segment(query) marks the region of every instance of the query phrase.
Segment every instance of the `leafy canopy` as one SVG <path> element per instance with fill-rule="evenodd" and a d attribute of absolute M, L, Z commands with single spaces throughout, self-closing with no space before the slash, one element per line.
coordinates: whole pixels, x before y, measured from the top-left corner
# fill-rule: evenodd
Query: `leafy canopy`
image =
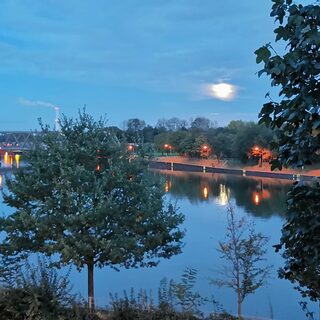
<path fill-rule="evenodd" d="M 287 45 L 284 55 L 278 55 L 269 43 L 256 51 L 257 63 L 263 62 L 264 67 L 258 74 L 265 74 L 270 77 L 272 86 L 279 87 L 280 102 L 271 101 L 265 104 L 260 113 L 260 122 L 279 130 L 278 140 L 276 144 L 279 150 L 279 159 L 273 163 L 273 168 L 285 165 L 290 165 L 294 167 L 301 167 L 312 162 L 310 161 L 319 154 L 320 144 L 320 34 L 320 7 L 317 3 L 310 5 L 295 4 L 292 0 L 273 0 L 271 15 L 280 24 L 274 31 L 276 35 L 276 41 L 282 41 Z M 319 239 L 320 223 L 319 217 L 320 207 L 320 185 L 318 180 L 311 184 L 306 184 L 302 181 L 295 183 L 288 195 L 287 204 L 287 221 L 283 227 L 280 244 L 276 246 L 277 251 L 284 247 L 285 266 L 280 270 L 280 276 L 285 278 L 297 284 L 297 288 L 303 295 L 315 300 L 320 299 L 320 243 Z"/>
<path fill-rule="evenodd" d="M 48 127 L 42 125 L 41 132 L 33 148 L 23 156 L 29 166 L 18 170 L 8 182 L 8 193 L 4 195 L 4 202 L 16 211 L 1 220 L 1 226 L 6 235 L 1 247 L 1 253 L 7 256 L 18 256 L 22 253 L 41 252 L 47 255 L 58 254 L 57 265 L 74 264 L 80 269 L 86 265 L 135 267 L 136 266 L 152 266 L 158 263 L 158 258 L 167 258 L 179 253 L 183 234 L 178 228 L 184 218 L 173 205 L 164 203 L 162 187 L 158 183 L 149 179 L 146 173 L 146 164 L 141 160 L 130 161 L 126 144 L 122 143 L 105 125 L 105 120 L 96 121 L 84 112 L 79 112 L 79 118 L 74 120 L 64 117 L 61 122 L 61 132 L 51 132 Z"/>
<path fill-rule="evenodd" d="M 264 104 L 260 113 L 260 122 L 272 128 L 280 128 L 276 145 L 279 150 L 279 160 L 274 162 L 273 168 L 285 165 L 296 167 L 301 167 L 311 162 L 312 157 L 319 150 L 320 136 L 320 111 L 319 106 L 320 100 L 319 87 L 320 67 L 320 35 L 319 31 L 320 19 L 320 5 L 306 5 L 296 4 L 291 0 L 272 0 L 273 4 L 271 14 L 280 25 L 274 31 L 276 35 L 276 41 L 283 41 L 286 46 L 285 54 L 278 54 L 273 46 L 269 43 L 255 51 L 257 63 L 263 63 L 263 68 L 258 75 L 266 74 L 271 80 L 271 85 L 279 88 L 279 96 L 281 100 L 277 102 L 272 100 Z"/>

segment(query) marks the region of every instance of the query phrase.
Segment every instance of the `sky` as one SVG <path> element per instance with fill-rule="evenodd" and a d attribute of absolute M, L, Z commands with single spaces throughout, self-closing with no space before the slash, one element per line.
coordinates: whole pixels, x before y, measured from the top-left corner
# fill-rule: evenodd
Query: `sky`
<path fill-rule="evenodd" d="M 87 112 L 95 117 L 106 116 L 109 124 L 122 128 L 125 120 L 132 118 L 139 118 L 154 126 L 158 119 L 176 117 L 187 120 L 200 116 L 206 117 L 222 126 L 239 119 L 257 121 L 260 108 L 266 100 L 265 95 L 270 89 L 270 81 L 266 78 L 258 78 L 257 73 L 262 66 L 256 65 L 254 51 L 262 45 L 274 40 L 274 20 L 269 16 L 272 0 L 222 0 L 44 0 L 0 0 L 0 130 L 33 130 L 39 128 L 37 119 L 42 118 L 43 122 L 53 126 L 55 117 L 54 106 L 59 106 L 60 112 L 73 117 L 85 104 Z M 236 93 L 233 99 L 223 100 L 214 97 L 209 88 L 220 83 L 228 83 L 234 86 Z"/>

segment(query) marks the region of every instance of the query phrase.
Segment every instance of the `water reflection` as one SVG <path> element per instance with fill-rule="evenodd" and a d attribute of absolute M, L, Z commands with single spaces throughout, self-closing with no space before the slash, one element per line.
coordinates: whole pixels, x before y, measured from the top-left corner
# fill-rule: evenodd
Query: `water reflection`
<path fill-rule="evenodd" d="M 192 203 L 196 203 L 204 201 L 213 202 L 224 207 L 232 198 L 236 205 L 244 208 L 249 213 L 255 216 L 263 217 L 267 218 L 273 215 L 283 215 L 285 211 L 285 203 L 286 195 L 291 185 L 291 181 L 275 179 L 248 177 L 229 175 L 202 173 L 192 173 L 165 171 L 154 171 L 154 174 L 160 174 L 165 176 L 164 191 L 171 194 L 177 199 L 187 198 Z"/>
<path fill-rule="evenodd" d="M 204 199 L 208 199 L 208 187 L 203 187 L 203 197 Z"/>
<path fill-rule="evenodd" d="M 3 156 L 3 163 L 2 161 L 1 165 L 2 163 L 5 168 L 12 168 L 13 166 L 13 165 L 17 168 L 21 167 L 20 166 L 21 155 L 19 154 L 10 154 L 7 152 L 5 152 Z"/>
<path fill-rule="evenodd" d="M 15 164 L 18 169 L 20 166 L 20 154 L 15 154 Z"/>
<path fill-rule="evenodd" d="M 223 206 L 227 204 L 230 198 L 230 189 L 225 186 L 227 185 L 221 184 L 219 186 L 219 194 L 217 198 L 216 199 L 216 203 Z"/>
<path fill-rule="evenodd" d="M 171 175 L 167 176 L 166 174 L 165 187 L 164 191 L 167 193 L 169 192 L 172 186 L 172 177 Z"/>

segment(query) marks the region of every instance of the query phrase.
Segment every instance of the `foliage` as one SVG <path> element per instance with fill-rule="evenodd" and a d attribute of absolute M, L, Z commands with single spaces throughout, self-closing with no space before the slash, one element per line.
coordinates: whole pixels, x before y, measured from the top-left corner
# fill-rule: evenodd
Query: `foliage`
<path fill-rule="evenodd" d="M 177 131 L 179 130 L 188 128 L 188 121 L 179 119 L 180 118 L 174 117 L 173 118 L 167 119 L 159 119 L 156 125 L 157 128 L 162 128 L 169 131 Z"/>
<path fill-rule="evenodd" d="M 298 284 L 297 288 L 301 293 L 303 297 L 309 296 L 312 300 L 320 299 L 320 270 L 319 266 L 320 254 L 320 221 L 319 217 L 320 207 L 320 181 L 315 181 L 311 184 L 305 184 L 296 182 L 288 194 L 287 206 L 287 220 L 282 230 L 281 244 L 275 247 L 279 250 L 282 247 L 284 247 L 283 255 L 286 260 L 286 264 L 279 272 L 280 276 Z"/>
<path fill-rule="evenodd" d="M 255 52 L 257 56 L 257 62 L 265 65 L 258 75 L 265 74 L 271 78 L 271 85 L 279 87 L 280 102 L 271 101 L 263 105 L 260 114 L 260 122 L 272 128 L 280 128 L 276 145 L 279 151 L 279 161 L 274 162 L 274 167 L 281 168 L 282 164 L 298 167 L 310 164 L 312 156 L 318 151 L 320 142 L 320 111 L 319 106 L 320 102 L 319 87 L 320 65 L 320 34 L 319 30 L 320 22 L 320 5 L 299 5 L 290 0 L 273 0 L 271 15 L 279 23 L 279 27 L 274 30 L 276 34 L 276 41 L 284 41 L 286 45 L 286 51 L 283 55 L 277 54 L 271 43 L 260 48 Z"/>
<path fill-rule="evenodd" d="M 155 302 L 152 296 L 152 292 L 147 293 L 145 290 L 141 290 L 136 294 L 132 288 L 129 295 L 125 290 L 121 298 L 118 294 L 110 295 L 111 301 L 107 319 L 116 320 L 120 319 L 127 320 L 197 320 L 201 319 L 216 320 L 234 320 L 235 318 L 227 313 L 220 307 L 207 317 L 204 317 L 199 310 L 200 305 L 206 300 L 192 290 L 195 282 L 196 270 L 187 268 L 183 273 L 181 282 L 177 283 L 172 280 L 168 282 L 166 278 L 161 280 L 158 292 L 158 303 Z M 179 306 L 180 311 L 175 309 L 175 304 Z M 218 304 L 215 300 L 214 305 Z"/>
<path fill-rule="evenodd" d="M 111 301 L 108 319 L 115 320 L 119 319 L 128 320 L 150 320 L 148 319 L 159 320 L 167 319 L 174 320 L 195 320 L 200 319 L 195 315 L 193 315 L 190 311 L 186 312 L 182 311 L 183 312 L 176 311 L 171 303 L 172 298 L 170 291 L 170 286 L 164 290 L 168 290 L 169 296 L 164 297 L 163 292 L 158 298 L 159 302 L 156 306 L 152 297 L 152 293 L 148 293 L 144 290 L 140 290 L 137 295 L 132 288 L 129 296 L 125 290 L 122 299 L 117 294 L 110 295 Z M 163 285 L 160 291 L 164 289 Z"/>
<path fill-rule="evenodd" d="M 207 143 L 207 139 L 205 135 L 203 134 L 198 134 L 194 132 L 188 132 L 188 133 L 185 137 L 181 142 L 180 147 L 180 149 L 184 151 L 188 156 L 193 157 L 200 157 L 201 155 L 202 146 Z"/>
<path fill-rule="evenodd" d="M 155 148 L 163 153 L 165 144 L 170 144 L 175 152 L 192 157 L 200 157 L 202 148 L 203 145 L 207 145 L 213 153 L 219 160 L 223 157 L 229 157 L 241 159 L 245 161 L 247 160 L 249 152 L 253 145 L 258 145 L 264 148 L 269 148 L 269 143 L 273 137 L 272 131 L 264 126 L 258 125 L 252 122 L 246 122 L 238 120 L 240 121 L 232 121 L 226 128 L 213 128 L 211 127 L 204 131 L 193 128 L 188 130 L 166 131 L 154 136 Z"/>
<path fill-rule="evenodd" d="M 299 303 L 308 320 L 315 320 L 314 316 L 314 312 L 309 311 L 307 302 L 301 302 Z"/>
<path fill-rule="evenodd" d="M 141 266 L 156 266 L 160 258 L 169 258 L 173 255 L 180 253 L 181 241 L 183 234 L 178 228 L 184 218 L 171 203 L 164 203 L 164 195 L 159 183 L 150 180 L 146 174 L 146 164 L 140 158 L 130 162 L 126 144 L 122 142 L 106 128 L 103 120 L 96 121 L 84 112 L 79 112 L 79 119 L 74 120 L 64 117 L 61 123 L 61 132 L 51 132 L 48 127 L 42 126 L 42 132 L 35 147 L 24 155 L 28 164 L 27 169 L 19 169 L 7 183 L 10 193 L 4 195 L 4 202 L 17 210 L 1 220 L 1 228 L 6 234 L 1 246 L 1 253 L 6 256 L 17 256 L 30 252 L 40 252 L 50 256 L 55 254 L 57 265 L 75 264 L 78 269 L 88 267 L 88 293 L 90 306 L 93 300 L 93 266 L 122 266 L 127 268 Z"/>
<path fill-rule="evenodd" d="M 258 74 L 265 74 L 270 77 L 272 86 L 279 87 L 280 102 L 272 101 L 264 104 L 260 113 L 260 122 L 274 128 L 279 128 L 276 144 L 279 154 L 278 160 L 273 163 L 273 168 L 289 165 L 295 167 L 302 167 L 310 163 L 319 152 L 320 140 L 320 102 L 319 87 L 320 65 L 320 6 L 316 4 L 305 5 L 297 4 L 291 0 L 273 0 L 271 15 L 280 25 L 275 29 L 276 41 L 283 41 L 287 47 L 282 55 L 276 53 L 275 49 L 269 44 L 260 48 L 255 52 L 257 56 L 257 63 L 263 62 L 264 67 Z M 280 276 L 285 278 L 297 284 L 297 288 L 303 295 L 315 300 L 319 299 L 320 295 L 319 268 L 320 264 L 319 249 L 319 180 L 312 184 L 296 183 L 292 188 L 288 196 L 287 221 L 283 227 L 280 244 L 276 246 L 277 251 L 284 247 L 285 266 L 280 270 Z"/>
<path fill-rule="evenodd" d="M 15 266 L 15 274 L 4 282 L 3 286 L 0 290 L 0 313 L 2 319 L 30 320 L 43 319 L 61 320 L 86 319 L 86 310 L 83 306 L 82 302 L 78 302 L 76 297 L 70 294 L 71 287 L 70 287 L 67 273 L 65 276 L 59 276 L 56 270 L 50 267 L 50 261 L 38 258 L 38 263 L 35 267 L 26 260 L 23 267 L 20 265 Z"/>
<path fill-rule="evenodd" d="M 210 120 L 204 117 L 196 117 L 191 123 L 191 127 L 192 129 L 196 129 L 202 131 L 207 131 L 211 126 L 212 128 L 212 124 Z"/>
<path fill-rule="evenodd" d="M 241 320 L 241 304 L 248 295 L 253 293 L 264 284 L 272 266 L 261 265 L 261 262 L 265 261 L 265 255 L 266 251 L 265 247 L 269 239 L 260 233 L 255 233 L 252 223 L 250 223 L 244 218 L 237 220 L 233 208 L 230 204 L 227 210 L 228 220 L 226 231 L 226 239 L 219 242 L 219 247 L 218 251 L 222 254 L 221 258 L 227 262 L 222 271 L 223 279 L 212 280 L 212 284 L 220 286 L 225 286 L 233 289 L 237 295 L 238 317 Z"/>
<path fill-rule="evenodd" d="M 152 298 L 147 294 L 145 290 L 140 290 L 136 296 L 132 288 L 129 297 L 125 290 L 122 299 L 116 294 L 114 295 L 110 294 L 111 303 L 110 304 L 110 310 L 108 319 L 122 319 L 126 320 L 135 319 L 150 319 L 149 314 L 154 312 L 155 307 Z"/>
<path fill-rule="evenodd" d="M 146 124 L 144 120 L 136 119 L 138 118 L 134 118 L 132 119 L 128 119 L 125 124 L 126 130 L 129 132 L 137 132 L 143 130 L 145 128 Z"/>
<path fill-rule="evenodd" d="M 204 304 L 205 300 L 200 294 L 199 292 L 193 292 L 193 289 L 196 282 L 197 271 L 194 269 L 186 268 L 181 277 L 181 282 L 177 283 L 173 281 L 171 284 L 172 293 L 176 301 L 177 306 L 181 309 L 182 312 L 193 314 L 200 316 L 203 315 L 199 308 Z"/>

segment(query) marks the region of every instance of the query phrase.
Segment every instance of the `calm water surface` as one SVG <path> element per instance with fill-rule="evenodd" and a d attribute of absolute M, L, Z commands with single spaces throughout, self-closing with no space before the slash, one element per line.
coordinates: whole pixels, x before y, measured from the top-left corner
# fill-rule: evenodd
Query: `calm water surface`
<path fill-rule="evenodd" d="M 279 254 L 274 253 L 272 246 L 278 242 L 285 209 L 285 196 L 292 182 L 283 180 L 239 177 L 230 175 L 209 174 L 175 173 L 164 171 L 160 172 L 152 172 L 151 175 L 161 175 L 168 200 L 175 202 L 186 217 L 184 226 L 186 230 L 185 243 L 182 254 L 167 260 L 162 260 L 157 268 L 128 270 L 122 269 L 118 272 L 109 268 L 97 270 L 95 275 L 96 297 L 97 303 L 102 306 L 106 305 L 109 299 L 109 292 L 120 292 L 133 288 L 137 291 L 141 288 L 153 291 L 155 299 L 160 280 L 164 278 L 179 280 L 181 274 L 186 267 L 198 269 L 198 279 L 196 289 L 204 296 L 213 296 L 221 303 L 228 312 L 236 313 L 236 295 L 231 289 L 218 288 L 209 284 L 210 279 L 219 277 L 217 272 L 221 267 L 223 263 L 217 250 L 219 240 L 223 240 L 226 226 L 226 207 L 228 200 L 234 205 L 237 217 L 247 216 L 254 220 L 257 230 L 270 237 L 268 252 L 268 263 L 274 266 L 268 285 L 257 290 L 255 294 L 248 296 L 243 305 L 243 314 L 263 319 L 305 319 L 298 302 L 302 300 L 289 282 L 277 278 L 277 269 L 284 264 Z M 85 298 L 87 281 L 85 272 L 78 273 L 75 269 L 70 277 L 76 292 L 80 292 Z M 6 213 L 10 210 L 1 202 L 1 211 Z M 212 306 L 208 304 L 202 308 L 207 312 L 212 311 Z M 5 177 L 1 176 L 0 183 L 5 184 Z M 317 308 L 312 305 L 313 311 Z"/>

